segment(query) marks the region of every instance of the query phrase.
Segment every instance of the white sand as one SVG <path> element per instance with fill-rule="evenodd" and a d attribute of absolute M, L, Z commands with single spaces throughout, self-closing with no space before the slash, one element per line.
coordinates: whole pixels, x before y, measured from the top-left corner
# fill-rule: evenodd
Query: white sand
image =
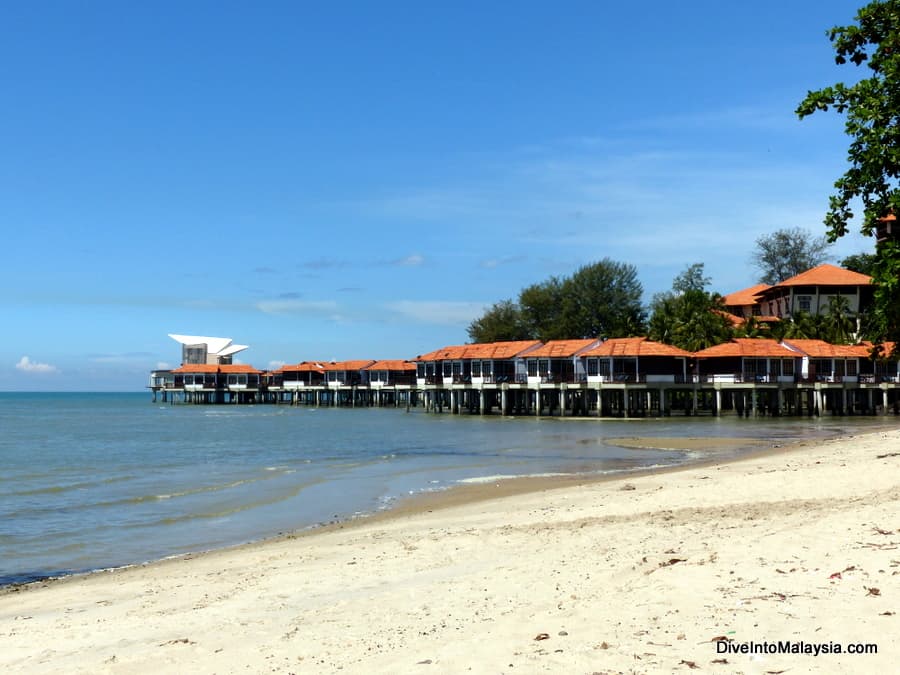
<path fill-rule="evenodd" d="M 316 534 L 29 587 L 0 596 L 0 668 L 3 672 L 126 673 L 170 672 L 421 673 L 603 673 L 612 672 L 833 673 L 896 672 L 900 648 L 900 434 L 892 430 L 723 465 L 553 489 L 386 518 Z M 770 655 L 718 654 L 714 637 L 745 642 L 876 643 L 879 654 Z"/>

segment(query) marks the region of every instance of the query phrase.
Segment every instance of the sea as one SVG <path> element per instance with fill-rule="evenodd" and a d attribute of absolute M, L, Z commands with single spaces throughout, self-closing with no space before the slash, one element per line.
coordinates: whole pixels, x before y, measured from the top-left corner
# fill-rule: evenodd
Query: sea
<path fill-rule="evenodd" d="M 670 418 L 629 420 L 451 415 L 399 408 L 338 408 L 279 405 L 193 405 L 152 402 L 149 393 L 0 393 L 0 586 L 133 564 L 259 540 L 339 520 L 362 517 L 389 508 L 411 495 L 510 476 L 624 473 L 706 459 L 711 452 L 632 449 L 616 446 L 615 438 L 715 437 L 732 439 L 723 455 L 735 455 L 760 448 L 745 441 L 753 438 L 776 447 L 798 439 L 825 438 L 896 425 L 894 418 Z"/>

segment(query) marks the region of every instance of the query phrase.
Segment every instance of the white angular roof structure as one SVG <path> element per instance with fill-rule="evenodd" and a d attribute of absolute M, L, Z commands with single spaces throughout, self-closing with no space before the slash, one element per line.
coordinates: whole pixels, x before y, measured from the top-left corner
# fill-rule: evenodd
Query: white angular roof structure
<path fill-rule="evenodd" d="M 248 348 L 250 346 L 244 345 L 234 345 L 231 338 L 210 337 L 202 336 L 190 336 L 174 334 L 169 334 L 170 337 L 183 345 L 194 345 L 205 344 L 207 349 L 208 354 L 220 357 L 230 356 Z"/>

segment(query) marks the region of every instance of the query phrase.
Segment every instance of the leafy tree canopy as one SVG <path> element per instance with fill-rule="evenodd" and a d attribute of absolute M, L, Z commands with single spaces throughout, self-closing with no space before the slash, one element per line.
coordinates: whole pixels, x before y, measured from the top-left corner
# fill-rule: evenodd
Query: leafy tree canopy
<path fill-rule="evenodd" d="M 581 267 L 570 277 L 552 277 L 547 280 L 522 289 L 517 302 L 507 300 L 495 304 L 469 325 L 468 332 L 470 339 L 476 342 L 486 342 L 517 339 L 538 339 L 544 341 L 556 339 L 633 336 L 643 332 L 646 314 L 641 302 L 643 289 L 634 266 L 605 258 L 598 262 Z"/>
<path fill-rule="evenodd" d="M 869 74 L 850 86 L 840 82 L 808 93 L 796 110 L 801 119 L 817 112 L 832 110 L 846 116 L 845 131 L 850 138 L 847 156 L 849 168 L 834 184 L 836 192 L 831 196 L 825 222 L 830 240 L 834 241 L 848 232 L 849 222 L 853 217 L 852 202 L 860 200 L 863 210 L 861 232 L 869 236 L 874 232 L 879 220 L 891 213 L 900 216 L 900 0 L 876 0 L 860 8 L 854 25 L 833 27 L 827 34 L 835 51 L 835 62 L 840 65 L 850 62 L 857 66 L 866 66 Z M 900 243 L 895 238 L 878 244 L 872 274 L 875 284 L 872 323 L 881 339 L 896 339 L 900 333 Z"/>
<path fill-rule="evenodd" d="M 859 253 L 848 256 L 840 261 L 841 267 L 863 274 L 871 276 L 873 274 L 875 265 L 877 258 L 874 254 L 864 253 Z"/>
<path fill-rule="evenodd" d="M 808 231 L 797 227 L 778 230 L 769 235 L 759 237 L 756 241 L 756 247 L 750 257 L 760 272 L 759 282 L 774 285 L 829 260 L 828 251 L 830 245 L 825 237 L 815 237 Z"/>
<path fill-rule="evenodd" d="M 704 263 L 697 263 L 689 266 L 673 280 L 672 291 L 655 295 L 652 301 L 648 335 L 650 339 L 674 345 L 689 351 L 697 351 L 728 340 L 732 335 L 731 323 L 724 309 L 721 296 L 704 290 L 711 280 L 703 275 Z"/>

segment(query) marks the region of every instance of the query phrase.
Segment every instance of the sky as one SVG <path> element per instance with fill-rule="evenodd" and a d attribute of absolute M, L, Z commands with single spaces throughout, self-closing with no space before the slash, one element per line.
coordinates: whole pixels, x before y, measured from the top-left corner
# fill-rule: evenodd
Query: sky
<path fill-rule="evenodd" d="M 180 347 L 168 333 L 229 337 L 250 347 L 239 358 L 261 369 L 308 360 L 406 358 L 467 340 L 466 326 L 492 303 L 517 296 L 521 288 L 607 257 L 636 266 L 647 301 L 690 264 L 703 262 L 713 290 L 725 294 L 757 283 L 750 256 L 757 238 L 786 227 L 802 227 L 819 236 L 833 183 L 846 169 L 847 140 L 841 116 L 828 112 L 800 121 L 793 112 L 808 90 L 860 76 L 853 66 L 835 66 L 827 28 L 852 23 L 861 2 L 841 0 L 646 2 L 259 2 L 36 2 L 0 4 L 0 217 L 4 272 L 0 295 L 0 390 L 140 391 L 151 369 L 180 365 Z M 874 247 L 856 232 L 832 247 L 833 260 Z"/>

